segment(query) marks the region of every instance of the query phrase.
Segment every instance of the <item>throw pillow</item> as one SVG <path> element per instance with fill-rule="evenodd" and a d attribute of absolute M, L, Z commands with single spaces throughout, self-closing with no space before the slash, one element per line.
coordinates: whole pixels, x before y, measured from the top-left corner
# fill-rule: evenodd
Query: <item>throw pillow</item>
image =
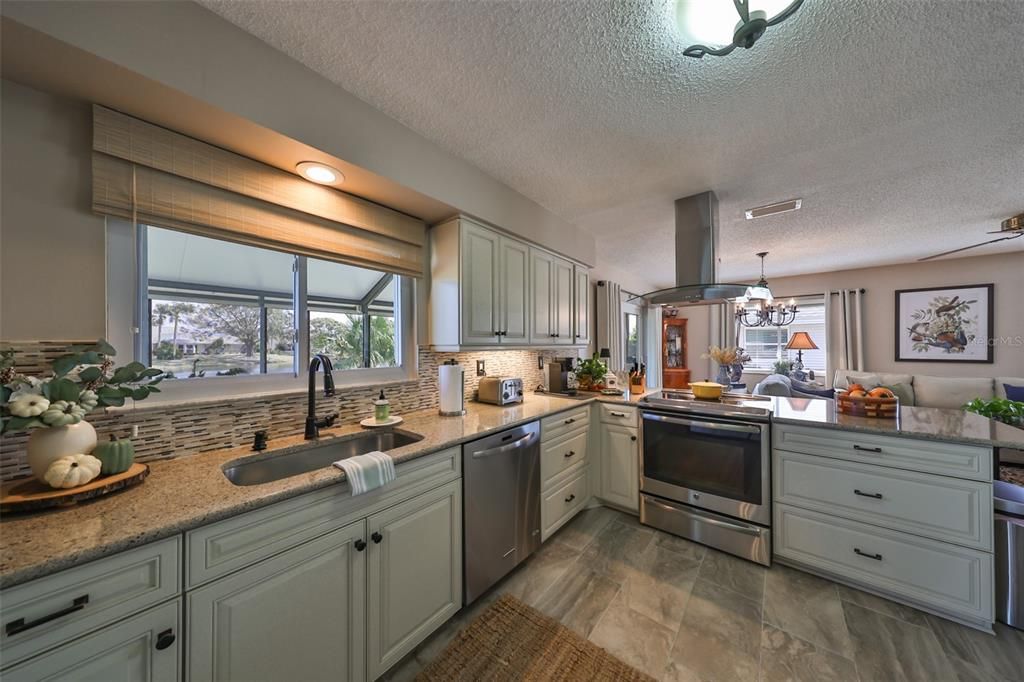
<path fill-rule="evenodd" d="M 1024 386 L 1013 386 L 1009 384 L 1004 384 L 1004 389 L 1008 400 L 1024 402 Z"/>
<path fill-rule="evenodd" d="M 892 391 L 895 396 L 899 399 L 901 405 L 906 406 L 913 406 L 915 403 L 915 395 L 913 385 L 901 383 L 895 383 L 884 387 Z"/>

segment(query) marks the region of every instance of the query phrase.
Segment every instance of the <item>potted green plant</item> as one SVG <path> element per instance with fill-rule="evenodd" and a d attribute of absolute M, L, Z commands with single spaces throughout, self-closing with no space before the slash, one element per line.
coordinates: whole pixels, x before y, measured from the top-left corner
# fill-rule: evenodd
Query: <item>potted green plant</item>
<path fill-rule="evenodd" d="M 158 391 L 163 372 L 134 361 L 116 369 L 112 358 L 117 352 L 103 339 L 93 345 L 74 348 L 73 352 L 53 360 L 50 371 L 42 376 L 31 376 L 20 373 L 16 370 L 13 350 L 0 351 L 0 433 L 30 431 L 27 462 L 35 478 L 43 482 L 46 471 L 52 462 L 67 455 L 90 453 L 97 445 L 96 431 L 85 419 L 88 413 L 100 407 L 121 406 L 128 399 L 141 400 Z"/>
<path fill-rule="evenodd" d="M 997 399 L 985 400 L 977 398 L 964 405 L 963 409 L 1018 428 L 1024 428 L 1024 402 L 995 398 Z"/>
<path fill-rule="evenodd" d="M 596 352 L 591 358 L 582 360 L 578 363 L 575 373 L 579 390 L 596 391 L 602 390 L 604 387 L 603 381 L 608 372 L 607 368 Z"/>

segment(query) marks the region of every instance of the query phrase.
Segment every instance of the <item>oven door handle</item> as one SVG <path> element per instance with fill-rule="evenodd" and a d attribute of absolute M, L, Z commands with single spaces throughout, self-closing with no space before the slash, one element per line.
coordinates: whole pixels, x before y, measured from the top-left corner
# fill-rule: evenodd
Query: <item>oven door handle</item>
<path fill-rule="evenodd" d="M 695 426 L 712 430 L 717 430 L 746 433 L 760 434 L 763 431 L 761 426 L 702 421 L 667 416 L 659 414 L 644 412 L 642 419 L 682 425 L 691 426 Z"/>

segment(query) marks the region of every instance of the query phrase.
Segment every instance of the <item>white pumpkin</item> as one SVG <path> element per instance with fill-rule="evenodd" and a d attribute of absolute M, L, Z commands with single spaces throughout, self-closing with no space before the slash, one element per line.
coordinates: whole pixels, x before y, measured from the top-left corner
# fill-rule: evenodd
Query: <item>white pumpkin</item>
<path fill-rule="evenodd" d="M 100 473 L 102 462 L 96 457 L 86 454 L 74 454 L 62 457 L 54 461 L 47 469 L 45 475 L 46 482 L 53 488 L 72 488 L 83 485 L 96 478 Z"/>

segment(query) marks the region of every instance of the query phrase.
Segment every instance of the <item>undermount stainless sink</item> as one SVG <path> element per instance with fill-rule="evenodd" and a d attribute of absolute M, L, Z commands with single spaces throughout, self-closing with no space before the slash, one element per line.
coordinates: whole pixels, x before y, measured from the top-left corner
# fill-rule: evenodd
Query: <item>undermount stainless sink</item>
<path fill-rule="evenodd" d="M 309 448 L 282 455 L 261 457 L 255 456 L 250 460 L 244 460 L 224 469 L 224 474 L 232 484 L 242 486 L 262 484 L 305 473 L 329 466 L 336 461 L 375 451 L 388 451 L 420 441 L 425 436 L 407 431 L 390 429 L 355 434 L 332 439 Z"/>

